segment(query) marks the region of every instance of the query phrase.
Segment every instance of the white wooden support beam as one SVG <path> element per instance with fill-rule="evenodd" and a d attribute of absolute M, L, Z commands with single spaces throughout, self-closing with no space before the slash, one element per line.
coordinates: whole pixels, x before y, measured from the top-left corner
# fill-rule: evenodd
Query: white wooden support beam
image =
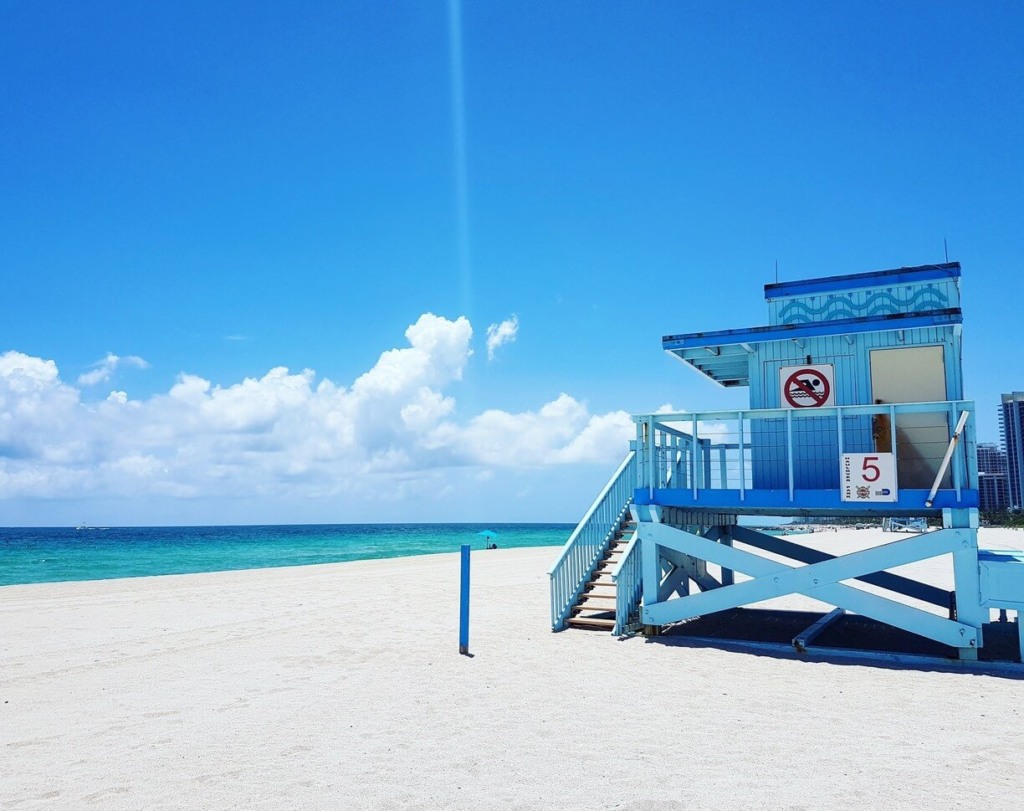
<path fill-rule="evenodd" d="M 728 528 L 730 532 L 739 542 L 800 563 L 811 564 L 836 558 L 834 555 L 789 541 L 783 538 L 769 535 L 741 526 Z M 932 586 L 889 572 L 878 572 L 857 578 L 858 580 L 947 609 L 949 608 L 951 595 L 949 591 Z"/>
<path fill-rule="evenodd" d="M 705 591 L 722 587 L 722 583 L 708 573 L 706 562 L 692 556 L 683 554 L 661 546 L 661 552 L 663 559 L 670 561 L 675 567 L 675 572 L 681 573 L 684 577 L 694 582 L 700 590 Z"/>
<path fill-rule="evenodd" d="M 981 630 L 982 624 L 988 620 L 988 608 L 981 608 L 980 595 L 980 581 L 976 540 L 973 544 L 964 546 L 953 553 L 954 580 L 956 596 L 956 621 L 978 626 L 978 640 L 972 645 L 964 644 L 960 645 L 960 659 L 977 660 L 977 648 L 983 645 Z"/>
<path fill-rule="evenodd" d="M 641 545 L 641 571 L 643 602 L 647 604 L 652 604 L 658 601 L 661 580 L 660 551 L 657 544 L 646 529 L 653 526 L 661 527 L 661 524 L 641 523 L 638 528 L 639 541 Z"/>
<path fill-rule="evenodd" d="M 648 544 L 657 555 L 659 547 L 666 547 L 749 575 L 752 579 L 733 585 L 659 603 L 645 600 L 643 615 L 646 624 L 662 625 L 798 592 L 956 648 L 972 648 L 980 645 L 980 626 L 945 619 L 929 612 L 845 585 L 841 581 L 963 549 L 965 531 L 951 529 L 920 535 L 813 564 L 796 567 L 766 559 L 753 553 L 725 546 L 693 534 L 661 525 L 642 525 L 639 531 L 645 542 L 645 558 Z"/>

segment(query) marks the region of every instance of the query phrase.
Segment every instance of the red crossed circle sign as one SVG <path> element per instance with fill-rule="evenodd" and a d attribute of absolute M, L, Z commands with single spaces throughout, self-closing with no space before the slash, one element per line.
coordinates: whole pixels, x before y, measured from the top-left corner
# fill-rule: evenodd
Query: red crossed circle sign
<path fill-rule="evenodd" d="M 815 369 L 800 369 L 787 377 L 783 389 L 784 399 L 793 408 L 814 408 L 823 406 L 827 401 L 831 393 L 831 387 L 827 378 Z"/>

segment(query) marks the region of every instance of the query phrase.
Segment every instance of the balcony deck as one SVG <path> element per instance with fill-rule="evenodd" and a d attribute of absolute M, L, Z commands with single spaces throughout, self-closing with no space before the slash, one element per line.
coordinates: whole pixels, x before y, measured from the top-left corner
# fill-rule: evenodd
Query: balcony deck
<path fill-rule="evenodd" d="M 924 403 L 842 406 L 808 409 L 770 409 L 637 415 L 637 479 L 634 500 L 637 505 L 657 505 L 737 515 L 836 516 L 939 516 L 943 509 L 977 508 L 978 493 L 973 402 L 959 400 Z M 844 453 L 879 453 L 880 440 L 883 447 L 895 449 L 894 466 L 899 485 L 892 501 L 845 500 L 840 484 L 840 464 Z M 966 411 L 967 421 L 933 497 L 929 497 L 959 419 Z M 889 435 L 878 437 L 880 424 Z"/>

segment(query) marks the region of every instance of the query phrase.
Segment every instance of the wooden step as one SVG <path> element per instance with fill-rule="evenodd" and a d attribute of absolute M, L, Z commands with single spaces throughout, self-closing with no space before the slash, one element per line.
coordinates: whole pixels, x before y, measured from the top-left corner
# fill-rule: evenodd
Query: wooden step
<path fill-rule="evenodd" d="M 612 570 L 619 564 L 632 536 L 636 529 L 636 524 L 631 521 L 620 526 L 602 558 L 596 565 L 595 570 L 575 605 L 570 609 L 570 615 L 566 620 L 566 626 L 596 630 L 613 630 L 616 621 L 608 616 L 615 614 L 617 603 L 617 584 L 610 576 Z"/>
<path fill-rule="evenodd" d="M 574 614 L 580 611 L 587 611 L 599 613 L 614 613 L 615 609 L 614 605 L 609 606 L 605 605 L 596 605 L 578 604 L 573 607 L 570 613 Z"/>
<path fill-rule="evenodd" d="M 582 628 L 609 629 L 614 629 L 615 621 L 611 619 L 574 618 L 566 619 L 566 624 L 570 626 Z"/>

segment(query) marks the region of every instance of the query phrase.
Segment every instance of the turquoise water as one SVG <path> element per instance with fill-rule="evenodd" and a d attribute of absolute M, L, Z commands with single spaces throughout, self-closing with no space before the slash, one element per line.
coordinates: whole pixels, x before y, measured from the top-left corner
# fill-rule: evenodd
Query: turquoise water
<path fill-rule="evenodd" d="M 497 547 L 562 546 L 575 526 L 571 524 L 418 524 L 384 525 L 356 525 L 118 528 L 0 528 L 0 585 L 77 580 L 85 580 L 289 566 L 459 551 L 460 545 L 469 543 L 474 550 L 483 550 L 488 541 L 478 533 L 488 529 L 497 533 Z"/>

